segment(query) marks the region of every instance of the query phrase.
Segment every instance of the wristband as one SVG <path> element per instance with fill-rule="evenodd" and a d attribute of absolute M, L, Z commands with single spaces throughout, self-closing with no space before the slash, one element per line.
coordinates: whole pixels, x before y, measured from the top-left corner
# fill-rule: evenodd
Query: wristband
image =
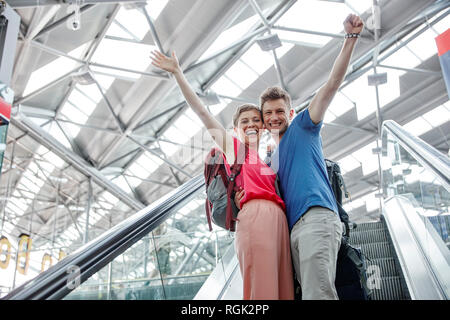
<path fill-rule="evenodd" d="M 345 33 L 345 38 L 359 38 L 360 36 L 360 34 L 358 33 L 347 33 L 346 35 Z"/>

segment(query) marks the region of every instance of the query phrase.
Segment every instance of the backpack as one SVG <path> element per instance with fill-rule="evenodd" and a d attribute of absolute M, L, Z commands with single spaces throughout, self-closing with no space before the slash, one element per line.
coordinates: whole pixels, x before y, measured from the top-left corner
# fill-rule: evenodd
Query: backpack
<path fill-rule="evenodd" d="M 350 245 L 344 237 L 338 253 L 336 272 L 335 285 L 339 300 L 372 300 L 372 290 L 370 290 L 368 286 L 367 265 L 365 257 L 359 248 L 356 248 Z"/>
<path fill-rule="evenodd" d="M 350 232 L 349 222 L 349 218 L 347 212 L 343 209 L 342 204 L 342 189 L 344 189 L 345 198 L 349 198 L 349 193 L 346 188 L 341 172 L 339 165 L 335 162 L 325 158 L 325 162 L 329 180 L 330 184 L 336 200 L 340 220 L 344 223 L 345 227 L 345 232 L 344 236 L 348 239 Z"/>
<path fill-rule="evenodd" d="M 224 162 L 224 155 L 222 151 L 217 148 L 213 148 L 206 157 L 205 162 L 204 174 L 206 189 L 206 196 L 205 207 L 210 232 L 212 228 L 211 221 L 218 226 L 230 231 L 235 231 L 235 223 L 239 210 L 235 204 L 234 199 L 235 186 L 236 178 L 239 174 L 243 163 L 248 153 L 248 148 L 239 148 L 238 156 L 237 154 L 234 164 L 232 165 L 230 175 L 226 170 Z"/>
<path fill-rule="evenodd" d="M 341 245 L 339 249 L 336 270 L 335 287 L 340 300 L 371 300 L 372 292 L 367 285 L 367 266 L 365 258 L 360 249 L 351 246 L 348 242 L 350 232 L 348 215 L 342 207 L 342 188 L 346 197 L 349 197 L 340 169 L 339 165 L 331 160 L 325 159 L 328 175 L 332 189 L 336 199 L 340 220 L 344 223 L 346 231 L 341 240 Z M 353 223 L 353 229 L 357 225 Z"/>

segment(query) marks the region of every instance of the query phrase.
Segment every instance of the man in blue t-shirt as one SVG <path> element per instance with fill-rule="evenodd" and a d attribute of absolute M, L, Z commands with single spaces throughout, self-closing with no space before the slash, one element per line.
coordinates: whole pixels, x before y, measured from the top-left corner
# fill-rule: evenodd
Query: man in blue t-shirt
<path fill-rule="evenodd" d="M 362 20 L 357 15 L 349 15 L 344 22 L 346 37 L 341 51 L 335 62 L 328 80 L 319 90 L 307 108 L 301 112 L 293 119 L 294 113 L 288 93 L 279 87 L 267 88 L 260 97 L 260 104 L 265 126 L 271 133 L 278 146 L 272 157 L 272 167 L 279 175 L 281 192 L 286 205 L 286 212 L 290 231 L 291 249 L 295 272 L 302 289 L 302 299 L 338 299 L 335 287 L 336 262 L 343 230 L 338 214 L 337 205 L 329 181 L 323 154 L 320 131 L 325 113 L 328 107 L 344 78 L 355 45 L 363 26 Z"/>

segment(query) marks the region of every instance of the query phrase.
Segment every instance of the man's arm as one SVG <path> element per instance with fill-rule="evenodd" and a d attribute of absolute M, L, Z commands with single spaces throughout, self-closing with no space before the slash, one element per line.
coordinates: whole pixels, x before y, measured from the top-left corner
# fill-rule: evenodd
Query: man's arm
<path fill-rule="evenodd" d="M 323 120 L 326 111 L 333 98 L 340 86 L 344 78 L 353 52 L 357 39 L 358 38 L 346 38 L 340 53 L 335 62 L 328 80 L 319 90 L 312 100 L 308 108 L 311 120 L 316 124 Z M 354 33 L 359 34 L 363 28 L 363 23 L 360 17 L 350 14 L 344 22 L 344 29 L 346 33 Z"/>

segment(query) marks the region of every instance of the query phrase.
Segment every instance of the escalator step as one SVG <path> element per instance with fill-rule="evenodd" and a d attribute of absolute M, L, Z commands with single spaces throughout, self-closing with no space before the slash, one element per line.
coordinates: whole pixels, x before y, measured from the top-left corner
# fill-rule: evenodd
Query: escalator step
<path fill-rule="evenodd" d="M 378 221 L 380 222 L 364 223 L 358 224 L 356 228 L 351 231 L 351 233 L 354 232 L 371 230 L 378 229 L 385 229 L 385 227 L 382 221 Z"/>
<path fill-rule="evenodd" d="M 400 277 L 397 276 L 393 277 L 386 277 L 381 279 L 381 289 L 373 289 L 372 300 L 403 300 L 407 299 L 403 292 L 401 284 Z"/>
<path fill-rule="evenodd" d="M 375 259 L 370 260 L 372 261 L 367 260 L 367 267 L 371 266 L 375 266 L 379 267 L 379 274 L 382 278 L 387 277 L 392 277 L 399 276 L 395 265 L 395 261 L 394 258 L 379 258 Z M 372 270 L 370 275 L 374 275 L 376 273 Z"/>
<path fill-rule="evenodd" d="M 362 248 L 361 249 L 362 253 L 371 260 L 381 258 L 392 258 L 392 253 L 390 247 L 389 242 L 385 241 L 383 242 L 363 243 L 356 247 Z"/>
<path fill-rule="evenodd" d="M 369 230 L 354 232 L 350 234 L 350 238 L 349 240 L 350 244 L 355 245 L 366 243 L 381 242 L 387 242 L 389 239 L 387 232 L 385 229 L 376 229 L 372 230 Z"/>

